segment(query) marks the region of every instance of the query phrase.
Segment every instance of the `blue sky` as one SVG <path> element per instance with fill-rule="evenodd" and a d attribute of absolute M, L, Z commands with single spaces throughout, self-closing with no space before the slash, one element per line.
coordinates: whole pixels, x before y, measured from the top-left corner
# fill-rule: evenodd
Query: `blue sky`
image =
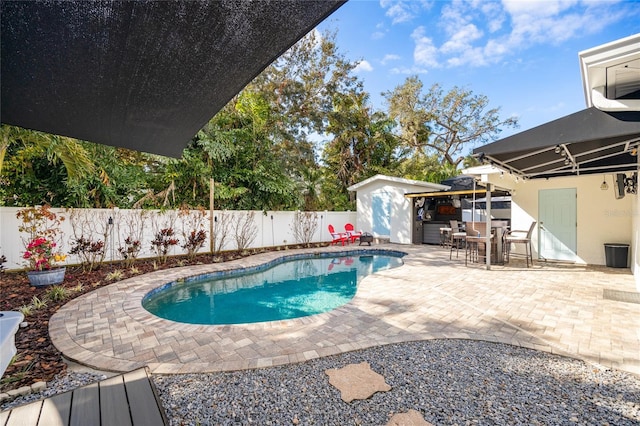
<path fill-rule="evenodd" d="M 338 30 L 337 40 L 340 51 L 353 61 L 361 61 L 356 71 L 370 94 L 372 105 L 377 109 L 387 110 L 381 92 L 391 90 L 411 75 L 418 75 L 427 90 L 434 83 L 440 83 L 446 92 L 454 86 L 464 87 L 489 98 L 491 107 L 500 107 L 501 117 L 517 116 L 521 125 L 517 130 L 506 129 L 498 136 L 503 137 L 522 131 L 585 108 L 578 57 L 578 52 L 640 32 L 640 1 L 589 1 L 567 0 L 506 1 L 457 0 L 447 1 L 410 0 L 349 0 L 317 28 Z"/>

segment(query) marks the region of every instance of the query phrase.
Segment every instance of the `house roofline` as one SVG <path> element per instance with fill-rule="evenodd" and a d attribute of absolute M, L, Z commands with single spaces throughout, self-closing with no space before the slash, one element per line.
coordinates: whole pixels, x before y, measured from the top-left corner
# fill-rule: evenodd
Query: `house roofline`
<path fill-rule="evenodd" d="M 348 187 L 347 190 L 352 191 L 356 191 L 361 188 L 375 181 L 385 181 L 394 183 L 398 183 L 407 184 L 429 188 L 440 189 L 444 190 L 449 188 L 449 186 L 436 183 L 429 182 L 396 177 L 379 174 L 376 175 Z"/>
<path fill-rule="evenodd" d="M 631 99 L 609 99 L 606 93 L 608 82 L 607 69 L 615 67 L 623 67 L 625 63 L 640 61 L 640 33 L 578 52 L 584 93 L 587 108 L 594 106 L 604 111 L 635 111 L 640 110 L 640 101 Z"/>

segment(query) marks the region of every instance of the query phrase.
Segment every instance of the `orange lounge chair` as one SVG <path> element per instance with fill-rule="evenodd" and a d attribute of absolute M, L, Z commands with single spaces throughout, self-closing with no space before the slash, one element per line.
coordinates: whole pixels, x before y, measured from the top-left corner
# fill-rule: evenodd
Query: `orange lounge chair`
<path fill-rule="evenodd" d="M 355 231 L 354 227 L 351 223 L 347 223 L 345 226 L 345 230 L 352 243 L 359 239 L 362 234 L 362 231 Z"/>
<path fill-rule="evenodd" d="M 348 244 L 349 238 L 349 237 L 347 233 L 342 233 L 336 232 L 333 226 L 334 225 L 328 225 L 328 229 L 332 237 L 332 240 L 331 245 L 341 242 L 344 247 L 346 241 Z"/>

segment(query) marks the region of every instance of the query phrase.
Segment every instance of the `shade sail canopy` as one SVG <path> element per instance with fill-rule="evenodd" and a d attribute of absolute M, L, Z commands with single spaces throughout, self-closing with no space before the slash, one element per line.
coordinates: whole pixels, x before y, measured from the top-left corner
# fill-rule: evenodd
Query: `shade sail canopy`
<path fill-rule="evenodd" d="M 592 107 L 551 122 L 474 149 L 474 154 L 483 160 L 527 178 L 540 178 L 609 172 L 637 171 L 637 147 L 640 142 L 640 111 L 618 112 L 604 112 Z"/>
<path fill-rule="evenodd" d="M 179 1 L 3 1 L 1 17 L 1 121 L 5 123 L 84 140 L 169 156 L 180 156 L 182 150 L 199 129 L 248 83 L 280 55 L 341 5 L 343 0 Z"/>

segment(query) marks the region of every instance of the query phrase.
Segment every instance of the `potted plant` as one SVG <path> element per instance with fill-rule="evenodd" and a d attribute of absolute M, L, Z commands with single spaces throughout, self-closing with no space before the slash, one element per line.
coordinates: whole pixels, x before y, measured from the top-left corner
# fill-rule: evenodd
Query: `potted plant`
<path fill-rule="evenodd" d="M 26 238 L 22 238 L 25 248 L 22 258 L 27 261 L 29 268 L 27 274 L 32 285 L 39 286 L 58 284 L 64 281 L 65 267 L 56 267 L 57 263 L 64 262 L 67 256 L 59 250 L 58 238 L 61 232 L 60 226 L 65 217 L 57 215 L 51 211 L 49 206 L 37 206 L 18 210 L 16 217 L 22 221 L 18 231 L 28 234 Z"/>

